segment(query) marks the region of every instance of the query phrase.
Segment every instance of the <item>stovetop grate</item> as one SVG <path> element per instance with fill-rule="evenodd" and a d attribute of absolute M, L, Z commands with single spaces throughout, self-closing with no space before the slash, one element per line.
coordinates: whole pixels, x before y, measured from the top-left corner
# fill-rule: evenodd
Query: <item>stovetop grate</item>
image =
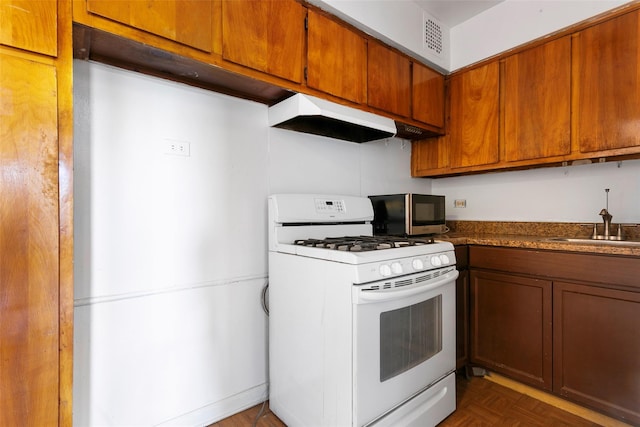
<path fill-rule="evenodd" d="M 346 236 L 344 237 L 333 237 L 321 239 L 299 239 L 294 241 L 295 245 L 330 249 L 346 251 L 359 252 L 414 246 L 424 245 L 434 243 L 433 238 L 409 238 L 393 236 Z"/>

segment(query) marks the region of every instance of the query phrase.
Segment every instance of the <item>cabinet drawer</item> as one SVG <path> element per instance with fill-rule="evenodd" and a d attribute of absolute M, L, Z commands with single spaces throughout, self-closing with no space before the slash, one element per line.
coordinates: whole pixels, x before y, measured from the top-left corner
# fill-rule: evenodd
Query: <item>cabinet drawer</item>
<path fill-rule="evenodd" d="M 469 251 L 469 258 L 470 266 L 490 270 L 496 270 L 533 276 L 596 283 L 606 286 L 621 288 L 628 288 L 636 291 L 640 290 L 640 280 L 637 275 L 640 270 L 640 258 L 631 257 L 562 252 L 556 251 L 541 251 L 525 249 L 481 246 L 470 246 Z"/>

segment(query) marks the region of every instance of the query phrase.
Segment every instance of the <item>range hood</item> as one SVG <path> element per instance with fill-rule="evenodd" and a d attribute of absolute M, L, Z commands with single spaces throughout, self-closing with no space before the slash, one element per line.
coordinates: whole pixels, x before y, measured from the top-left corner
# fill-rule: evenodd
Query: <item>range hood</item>
<path fill-rule="evenodd" d="M 414 139 L 423 138 L 434 135 L 434 133 L 417 127 L 400 123 L 388 118 L 304 94 L 296 94 L 269 108 L 268 115 L 269 126 L 275 127 L 355 142 L 364 142 L 377 140 L 395 136 L 408 139 Z"/>

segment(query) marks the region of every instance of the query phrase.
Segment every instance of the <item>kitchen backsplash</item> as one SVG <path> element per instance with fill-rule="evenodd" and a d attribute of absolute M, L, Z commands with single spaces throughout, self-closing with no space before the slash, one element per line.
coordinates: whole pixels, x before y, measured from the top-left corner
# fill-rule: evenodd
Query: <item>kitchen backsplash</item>
<path fill-rule="evenodd" d="M 593 223 L 544 222 L 521 222 L 499 221 L 446 221 L 447 225 L 450 229 L 450 234 L 469 234 L 514 235 L 524 235 L 548 237 L 559 237 L 586 238 L 590 237 L 593 231 Z M 634 240 L 640 239 L 640 225 L 636 224 L 623 225 L 625 239 Z M 614 223 L 612 227 L 612 233 L 617 233 L 618 224 Z M 598 227 L 598 234 L 602 234 L 602 223 L 597 223 Z"/>

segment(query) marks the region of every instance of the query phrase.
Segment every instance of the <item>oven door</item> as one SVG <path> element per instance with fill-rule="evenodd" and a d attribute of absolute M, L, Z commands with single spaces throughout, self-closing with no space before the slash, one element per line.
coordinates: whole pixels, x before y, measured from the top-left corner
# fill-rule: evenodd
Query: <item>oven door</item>
<path fill-rule="evenodd" d="M 379 290 L 371 290 L 372 286 L 354 286 L 353 294 L 354 336 L 354 424 L 358 426 L 366 425 L 391 412 L 436 382 L 455 370 L 455 281 L 459 273 L 455 269 L 444 275 L 415 284 L 391 289 L 383 289 L 390 281 L 379 282 Z M 421 273 L 400 277 L 395 280 L 404 281 L 426 275 Z"/>

